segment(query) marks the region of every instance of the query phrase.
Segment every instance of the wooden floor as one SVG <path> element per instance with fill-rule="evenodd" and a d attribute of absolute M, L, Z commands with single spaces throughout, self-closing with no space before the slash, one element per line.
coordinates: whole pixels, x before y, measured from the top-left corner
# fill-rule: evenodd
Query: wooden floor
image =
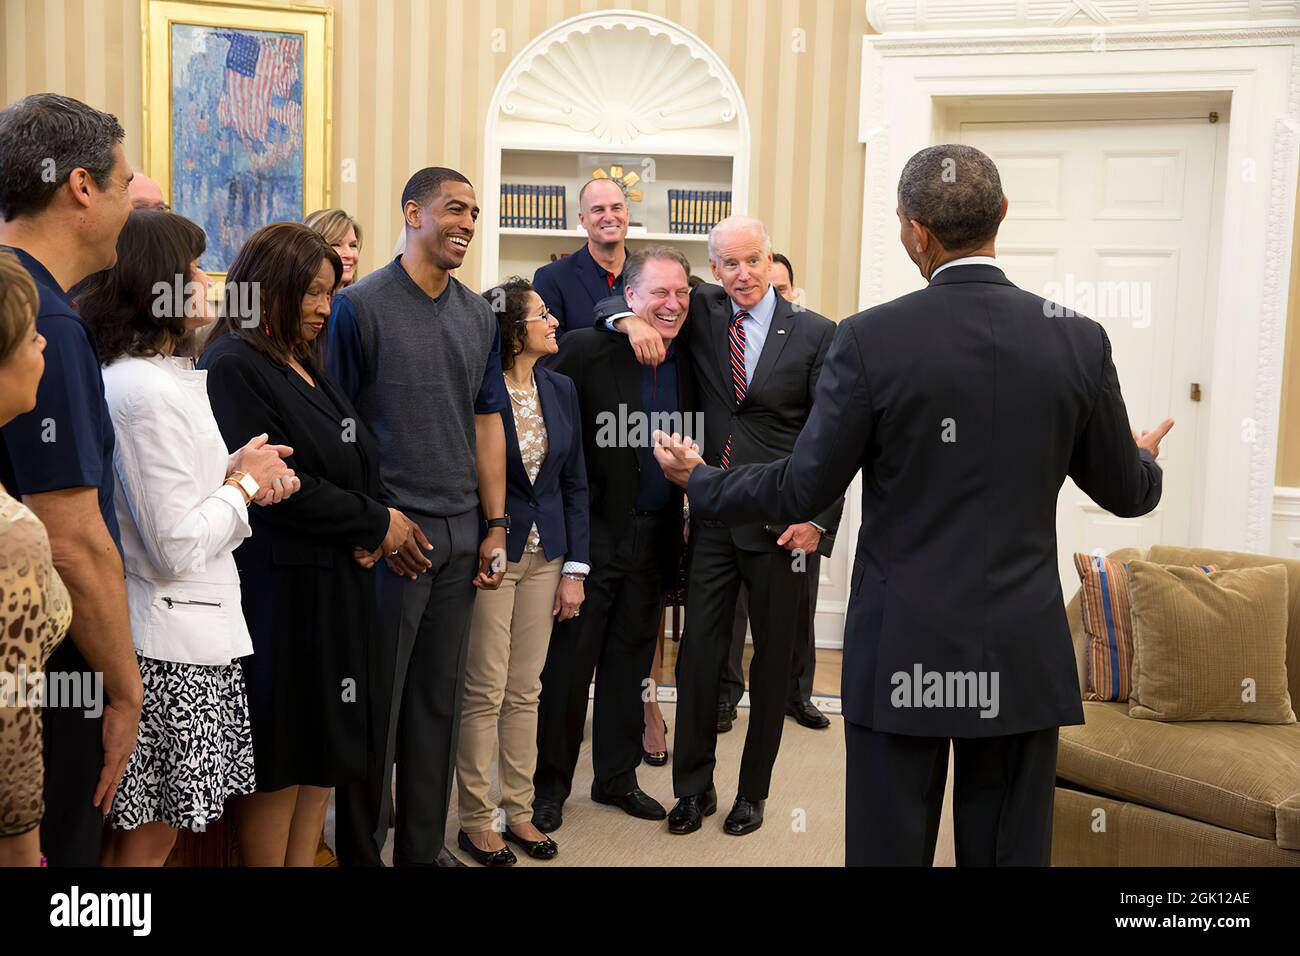
<path fill-rule="evenodd" d="M 842 659 L 843 653 L 841 649 L 816 648 L 816 664 L 813 685 L 813 693 L 817 696 L 840 696 Z M 674 642 L 669 638 L 665 638 L 663 650 L 663 669 L 660 683 L 670 685 L 675 683 L 673 676 L 679 644 Z M 747 679 L 749 664 L 753 654 L 753 644 L 747 644 L 744 651 L 743 668 Z"/>

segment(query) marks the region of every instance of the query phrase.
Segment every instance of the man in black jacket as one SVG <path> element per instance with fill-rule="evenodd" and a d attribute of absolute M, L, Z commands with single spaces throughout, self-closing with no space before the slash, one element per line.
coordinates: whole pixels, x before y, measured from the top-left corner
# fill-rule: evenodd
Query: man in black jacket
<path fill-rule="evenodd" d="M 759 521 L 729 527 L 707 517 L 692 523 L 686 625 L 677 666 L 678 700 L 673 762 L 674 793 L 679 799 L 669 819 L 670 833 L 695 832 L 718 803 L 713 785 L 721 673 L 730 648 L 737 597 L 742 581 L 748 589 L 756 652 L 750 666 L 750 712 L 736 801 L 723 826 L 726 833 L 742 836 L 759 828 L 783 728 L 799 614 L 807 608 L 808 557 L 824 548 L 823 534 L 836 532 L 842 505 L 842 497 L 776 526 Z M 811 409 L 822 364 L 834 332 L 833 322 L 813 312 L 794 308 L 770 286 L 771 243 L 761 221 L 739 216 L 722 220 L 709 235 L 710 265 L 721 286 L 704 284 L 693 293 L 685 340 L 699 387 L 705 427 L 704 458 L 724 468 L 771 461 L 789 454 Z M 659 357 L 652 335 L 635 316 L 618 320 L 614 327 L 627 332 L 638 359 L 652 363 Z"/>
<path fill-rule="evenodd" d="M 956 753 L 954 804 L 958 865 L 1049 864 L 1058 728 L 1084 720 L 1057 567 L 1055 520 L 1057 495 L 1066 475 L 1105 509 L 1124 518 L 1148 513 L 1160 500 L 1161 472 L 1154 459 L 1172 420 L 1140 436 L 1132 433 L 1103 327 L 1013 286 L 994 262 L 994 240 L 1007 206 L 994 162 L 971 146 L 945 145 L 922 150 L 904 166 L 898 192 L 901 240 L 929 287 L 843 320 L 825 362 L 814 409 L 789 458 L 727 473 L 710 467 L 674 441 L 655 453 L 672 480 L 687 485 L 693 510 L 729 522 L 790 519 L 826 506 L 863 470 L 863 516 L 846 625 L 842 691 L 847 743 L 847 863 L 930 865 L 937 835 L 950 742 Z"/>
<path fill-rule="evenodd" d="M 552 369 L 570 377 L 577 387 L 590 496 L 591 571 L 586 582 L 586 599 L 579 617 L 556 626 L 542 676 L 533 822 L 543 833 L 561 827 L 563 805 L 570 793 L 587 711 L 588 690 L 595 670 L 592 756 L 595 775 L 591 798 L 642 819 L 664 820 L 665 809 L 637 787 L 636 769 L 642 758 L 643 693 L 657 644 L 664 591 L 675 578 L 683 542 L 682 495 L 655 465 L 650 437 L 664 423 L 694 435 L 695 388 L 689 362 L 678 361 L 674 341 L 686 316 L 689 300 L 689 262 L 675 250 L 654 246 L 630 256 L 625 267 L 625 304 L 653 328 L 668 358 L 658 367 L 640 366 L 624 340 L 591 328 L 570 332 Z"/>

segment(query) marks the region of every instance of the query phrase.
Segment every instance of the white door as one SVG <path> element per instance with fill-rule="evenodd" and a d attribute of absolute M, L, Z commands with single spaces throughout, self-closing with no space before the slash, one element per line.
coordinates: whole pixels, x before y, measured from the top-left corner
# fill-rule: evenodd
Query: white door
<path fill-rule="evenodd" d="M 1101 322 L 1108 334 L 1132 426 L 1149 429 L 1168 416 L 1177 422 L 1162 445 L 1163 497 L 1154 513 L 1138 519 L 1119 519 L 1097 507 L 1068 479 L 1058 503 L 1057 526 L 1063 591 L 1068 597 L 1079 586 L 1072 562 L 1073 552 L 1192 543 L 1194 491 L 1199 468 L 1197 441 L 1199 403 L 1192 398 L 1193 382 L 1209 389 L 1203 343 L 1208 305 L 1210 238 L 1218 127 L 1204 118 L 960 124 L 961 141 L 986 151 L 998 165 L 1010 207 L 997 242 L 997 256 L 1012 282 Z"/>

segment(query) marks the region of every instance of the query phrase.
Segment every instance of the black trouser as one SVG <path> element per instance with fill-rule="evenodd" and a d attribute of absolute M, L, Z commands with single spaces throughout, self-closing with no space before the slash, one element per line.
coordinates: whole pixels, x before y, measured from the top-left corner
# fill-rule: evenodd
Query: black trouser
<path fill-rule="evenodd" d="M 467 647 L 475 593 L 472 581 L 478 569 L 479 525 L 476 511 L 452 517 L 430 517 L 406 509 L 407 517 L 417 522 L 434 549 L 425 553 L 433 566 L 414 581 L 397 575 L 384 566 L 376 568 L 380 623 L 370 641 L 369 676 L 373 746 L 368 760 L 367 779 L 337 788 L 338 854 L 343 865 L 381 865 L 380 854 L 388 826 L 393 762 L 397 767 L 394 864 L 432 864 L 443 847 L 455 758 Z"/>
<path fill-rule="evenodd" d="M 99 866 L 104 817 L 91 803 L 104 762 L 102 739 L 102 717 L 88 717 L 85 711 L 93 709 L 87 700 L 84 707 L 70 707 L 65 700 L 58 707 L 43 707 L 44 810 L 40 825 L 40 847 L 50 866 Z M 66 638 L 47 658 L 45 674 L 52 679 L 55 674 L 89 675 L 93 671 L 70 638 Z"/>
<path fill-rule="evenodd" d="M 807 586 L 803 591 L 797 620 L 788 703 L 792 705 L 811 701 L 816 663 L 815 624 L 820 568 L 820 555 L 811 554 L 806 557 Z M 748 590 L 742 585 L 739 592 L 734 619 L 732 645 L 723 671 L 719 701 L 735 709 L 744 693 L 743 654 L 749 617 Z"/>
<path fill-rule="evenodd" d="M 1058 727 L 1007 736 L 951 739 L 954 756 L 954 834 L 957 866 L 1050 865 Z M 950 738 L 922 737 L 880 732 L 846 721 L 846 865 L 932 865 L 945 789 Z"/>
<path fill-rule="evenodd" d="M 542 686 L 538 719 L 538 757 L 534 780 L 536 800 L 562 803 L 569 796 L 583 736 L 591 680 L 595 671 L 595 693 L 592 735 L 592 757 L 596 787 L 607 794 L 622 794 L 638 788 L 636 770 L 642 758 L 643 695 L 660 634 L 664 588 L 661 564 L 665 517 L 637 514 L 614 542 L 592 525 L 593 569 L 586 582 L 584 603 L 579 617 L 556 626 L 541 677 Z"/>
<path fill-rule="evenodd" d="M 710 521 L 692 526 L 686 622 L 676 670 L 678 699 L 673 761 L 674 792 L 678 797 L 701 794 L 712 784 L 715 761 L 717 711 L 722 670 L 731 645 L 737 592 L 742 583 L 748 588 L 756 649 L 750 667 L 750 701 L 749 724 L 741 762 L 738 795 L 754 801 L 767 799 L 773 765 L 780 745 L 800 600 L 806 577 L 789 552 L 746 551 L 735 547 L 728 529 Z"/>

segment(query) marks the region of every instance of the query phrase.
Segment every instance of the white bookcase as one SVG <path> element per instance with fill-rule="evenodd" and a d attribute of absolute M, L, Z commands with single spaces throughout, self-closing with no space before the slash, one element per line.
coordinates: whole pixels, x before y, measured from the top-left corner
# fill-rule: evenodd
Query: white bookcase
<path fill-rule="evenodd" d="M 696 274 L 709 278 L 706 235 L 670 233 L 667 191 L 677 189 L 731 192 L 733 214 L 746 212 L 750 139 L 748 116 L 737 85 L 724 63 L 698 38 L 666 19 L 635 11 L 607 11 L 571 17 L 533 40 L 512 62 L 495 91 L 486 118 L 486 161 L 480 230 L 484 251 L 479 287 L 488 288 L 510 274 L 531 278 L 539 266 L 578 249 L 587 240 L 578 223 L 578 192 L 595 169 L 617 164 L 640 177 L 633 187 L 645 194 L 642 202 L 629 202 L 631 248 L 655 242 L 673 245 L 688 257 Z M 502 228 L 501 185 L 564 185 L 566 229 Z"/>

